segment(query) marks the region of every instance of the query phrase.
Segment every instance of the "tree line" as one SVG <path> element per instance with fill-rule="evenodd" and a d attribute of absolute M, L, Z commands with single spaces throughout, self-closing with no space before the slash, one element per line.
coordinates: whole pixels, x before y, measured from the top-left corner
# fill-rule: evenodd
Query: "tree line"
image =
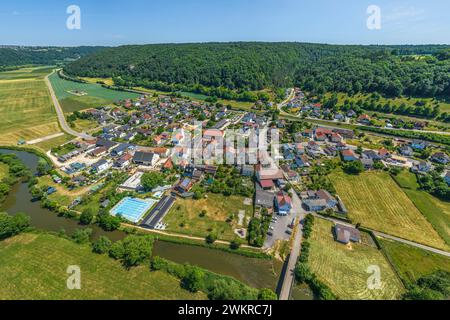
<path fill-rule="evenodd" d="M 448 46 L 352 46 L 294 43 L 252 43 L 167 44 L 136 46 L 125 46 L 101 50 L 85 57 L 66 66 L 65 73 L 75 76 L 96 77 L 111 77 L 121 86 L 142 86 L 165 91 L 190 91 L 225 98 L 251 101 L 258 98 L 253 92 L 263 89 L 298 86 L 317 94 L 328 92 L 342 92 L 350 94 L 377 92 L 386 96 L 394 97 L 402 95 L 410 95 L 423 97 L 446 96 L 450 95 L 450 61 L 447 54 Z"/>

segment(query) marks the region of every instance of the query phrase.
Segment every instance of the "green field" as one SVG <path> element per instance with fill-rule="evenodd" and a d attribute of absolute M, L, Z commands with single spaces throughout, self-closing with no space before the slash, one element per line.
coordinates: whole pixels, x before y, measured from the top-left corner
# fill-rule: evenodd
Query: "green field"
<path fill-rule="evenodd" d="M 69 113 L 99 106 L 112 104 L 116 101 L 126 99 L 134 99 L 140 96 L 134 93 L 124 92 L 103 88 L 102 85 L 90 83 L 78 83 L 60 78 L 56 72 L 49 77 L 52 84 L 52 86 L 64 112 Z M 88 94 L 83 96 L 79 96 L 69 93 L 75 90 L 86 93 Z"/>
<path fill-rule="evenodd" d="M 47 68 L 27 68 L 9 72 L 0 73 L 0 112 L 2 116 L 0 119 L 0 144 L 15 144 L 21 139 L 27 141 L 61 132 L 57 121 L 56 114 L 50 98 L 49 92 L 44 80 L 44 77 L 50 69 Z"/>
<path fill-rule="evenodd" d="M 208 198 L 199 200 L 187 199 L 179 199 L 174 205 L 170 212 L 163 220 L 168 226 L 167 230 L 192 236 L 204 237 L 212 232 L 216 233 L 219 239 L 226 240 L 231 240 L 235 238 L 234 229 L 238 223 L 238 214 L 240 210 L 245 210 L 247 219 L 253 215 L 253 204 L 249 206 L 244 205 L 244 198 L 240 196 L 235 196 L 225 197 L 220 194 L 208 194 Z M 206 211 L 206 217 L 200 217 L 200 213 L 204 210 Z M 246 222 L 243 227 L 247 227 Z M 228 218 L 232 221 L 227 222 Z"/>
<path fill-rule="evenodd" d="M 127 270 L 118 262 L 104 255 L 100 256 L 92 253 L 89 246 L 82 246 L 58 237 L 46 234 L 23 234 L 0 242 L 0 300 L 11 299 L 42 299 L 47 300 L 62 299 L 67 300 L 96 299 L 170 300 L 181 299 L 179 300 L 206 299 L 203 294 L 192 294 L 181 288 L 178 280 L 163 272 L 150 272 L 148 266 L 143 266 Z M 66 284 L 69 275 L 66 273 L 67 267 L 74 265 L 79 266 L 81 271 L 81 290 L 68 290 Z"/>
<path fill-rule="evenodd" d="M 431 274 L 436 271 L 443 270 L 450 272 L 450 258 L 407 245 L 389 240 L 379 239 L 379 241 L 387 254 L 396 268 L 401 278 L 407 283 L 415 283 L 420 277 Z"/>
<path fill-rule="evenodd" d="M 4 178 L 8 176 L 9 174 L 9 169 L 8 165 L 4 164 L 5 163 L 0 163 L 0 181 Z"/>
<path fill-rule="evenodd" d="M 387 173 L 383 172 L 366 172 L 357 176 L 347 175 L 341 172 L 337 172 L 330 175 L 330 179 L 334 185 L 338 194 L 346 205 L 349 211 L 349 217 L 353 223 L 360 223 L 364 226 L 369 228 L 423 244 L 442 249 L 448 249 L 447 245 L 432 226 L 403 191 Z"/>
<path fill-rule="evenodd" d="M 333 223 L 322 219 L 316 218 L 314 225 L 312 235 L 309 241 L 311 245 L 308 263 L 311 269 L 321 281 L 328 285 L 335 294 L 341 299 L 371 300 L 378 299 L 390 300 L 399 298 L 404 290 L 403 286 L 383 254 L 375 246 L 367 244 L 352 244 L 350 248 L 335 241 L 332 231 Z M 381 282 L 382 288 L 379 290 L 372 290 L 368 289 L 367 282 L 370 275 L 367 271 L 368 267 L 373 265 L 379 266 L 381 273 Z"/>
<path fill-rule="evenodd" d="M 399 185 L 408 196 L 414 204 L 432 225 L 434 228 L 450 247 L 450 203 L 441 200 L 424 191 L 419 190 L 419 186 L 415 175 L 407 171 L 404 171 L 394 178 Z"/>

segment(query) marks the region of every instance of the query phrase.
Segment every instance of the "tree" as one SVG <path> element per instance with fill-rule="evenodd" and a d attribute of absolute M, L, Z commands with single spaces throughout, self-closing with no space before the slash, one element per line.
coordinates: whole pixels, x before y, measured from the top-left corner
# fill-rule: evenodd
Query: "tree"
<path fill-rule="evenodd" d="M 231 241 L 230 244 L 230 248 L 233 250 L 237 250 L 239 249 L 241 245 L 241 241 L 237 239 L 235 239 Z"/>
<path fill-rule="evenodd" d="M 187 290 L 194 293 L 199 291 L 203 288 L 204 284 L 204 279 L 205 275 L 204 273 L 200 268 L 196 267 L 189 267 L 187 272 L 185 276 L 182 280 L 182 286 Z"/>
<path fill-rule="evenodd" d="M 49 166 L 46 160 L 41 158 L 40 158 L 38 162 L 37 167 L 36 169 L 39 176 L 43 176 L 47 174 L 49 169 Z"/>
<path fill-rule="evenodd" d="M 94 218 L 94 213 L 93 209 L 89 208 L 88 208 L 84 210 L 80 216 L 80 223 L 86 225 L 87 225 L 91 224 Z"/>
<path fill-rule="evenodd" d="M 109 251 L 110 256 L 118 260 L 121 260 L 123 264 L 128 267 L 136 266 L 151 258 L 154 239 L 150 236 L 141 236 L 131 235 L 120 241 L 118 241 L 112 245 Z"/>
<path fill-rule="evenodd" d="M 109 213 L 105 213 L 98 216 L 97 224 L 104 230 L 107 231 L 112 231 L 116 230 L 120 227 L 121 223 L 121 221 L 120 217 L 113 216 L 108 214 Z"/>
<path fill-rule="evenodd" d="M 144 188 L 146 191 L 150 191 L 164 183 L 164 175 L 158 172 L 148 172 L 150 173 L 145 173 L 141 178 L 141 183 Z"/>
<path fill-rule="evenodd" d="M 14 216 L 11 216 L 6 213 L 0 213 L 0 240 L 8 238 L 18 234 L 24 231 L 29 227 L 30 223 L 30 218 L 24 214 L 20 213 Z"/>
<path fill-rule="evenodd" d="M 217 236 L 218 235 L 214 234 L 211 233 L 207 235 L 205 239 L 207 244 L 212 244 L 217 240 Z"/>
<path fill-rule="evenodd" d="M 344 163 L 343 166 L 344 171 L 348 174 L 354 175 L 358 175 L 364 171 L 364 167 L 362 163 L 359 161 L 352 161 L 350 162 Z"/>
<path fill-rule="evenodd" d="M 84 244 L 90 241 L 90 237 L 92 234 L 93 230 L 89 228 L 85 228 L 87 229 L 77 229 L 72 236 L 72 238 L 76 243 L 80 244 Z"/>
<path fill-rule="evenodd" d="M 274 300 L 278 300 L 278 297 L 275 292 L 274 292 L 270 289 L 264 288 L 260 290 L 258 296 L 258 300 L 264 300 L 269 301 Z"/>
<path fill-rule="evenodd" d="M 100 236 L 98 240 L 93 243 L 92 248 L 93 252 L 99 254 L 104 254 L 108 252 L 109 252 L 110 249 L 112 244 L 111 240 L 104 236 Z"/>

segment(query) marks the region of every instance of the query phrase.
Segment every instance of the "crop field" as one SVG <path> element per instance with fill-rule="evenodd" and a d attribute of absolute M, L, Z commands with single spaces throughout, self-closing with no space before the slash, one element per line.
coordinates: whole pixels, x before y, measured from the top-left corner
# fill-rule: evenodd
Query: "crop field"
<path fill-rule="evenodd" d="M 2 116 L 0 119 L 0 144 L 16 144 L 19 139 L 30 140 L 61 132 L 57 122 L 56 113 L 52 104 L 47 87 L 43 79 L 45 69 L 37 69 L 42 71 L 33 73 L 29 68 L 22 72 L 14 71 L 17 77 L 15 80 L 0 80 L 0 113 Z M 5 78 L 4 73 L 0 73 L 0 79 Z M 25 78 L 18 79 L 22 73 Z"/>
<path fill-rule="evenodd" d="M 432 225 L 434 228 L 450 247 L 450 203 L 441 200 L 426 192 L 419 190 L 419 186 L 415 175 L 409 172 L 405 171 L 394 177 L 396 181 L 411 200 L 420 211 Z"/>
<path fill-rule="evenodd" d="M 421 249 L 397 242 L 385 239 L 379 239 L 379 241 L 399 273 L 400 277 L 407 283 L 415 283 L 420 277 L 434 273 L 435 271 L 442 270 L 450 272 L 450 258 L 423 250 Z"/>
<path fill-rule="evenodd" d="M 0 80 L 22 80 L 31 79 L 42 78 L 52 72 L 52 67 L 29 67 L 27 68 L 23 68 L 16 70 L 10 71 L 0 72 Z"/>
<path fill-rule="evenodd" d="M 118 262 L 105 255 L 99 255 L 92 253 L 90 246 L 77 245 L 71 241 L 47 234 L 23 234 L 0 242 L 0 300 L 13 299 L 25 299 L 48 300 L 58 299 L 67 300 L 101 300 L 105 299 L 110 300 L 128 299 L 137 300 L 159 300 L 166 299 L 170 300 L 179 299 L 183 300 L 200 299 L 206 299 L 202 293 L 192 294 L 181 288 L 179 280 L 163 272 L 150 272 L 148 266 L 143 266 L 127 270 Z M 75 264 L 81 268 L 81 290 L 68 290 L 66 282 L 68 278 L 67 267 Z"/>
<path fill-rule="evenodd" d="M 116 101 L 126 99 L 133 99 L 140 96 L 137 94 L 119 91 L 103 88 L 100 84 L 86 83 L 80 83 L 66 80 L 59 77 L 57 73 L 53 73 L 49 78 L 56 95 L 65 113 L 71 113 L 89 108 L 112 104 Z M 86 93 L 86 95 L 78 95 L 71 93 L 76 91 Z"/>
<path fill-rule="evenodd" d="M 361 223 L 361 225 L 375 230 L 434 247 L 442 249 L 447 249 L 447 245 L 432 226 L 403 191 L 387 173 L 381 172 L 366 172 L 358 176 L 347 175 L 341 172 L 330 175 L 330 179 L 334 185 L 339 195 L 349 210 L 349 217 L 353 223 Z"/>
<path fill-rule="evenodd" d="M 404 289 L 402 284 L 381 252 L 375 247 L 365 244 L 352 244 L 351 249 L 345 245 L 336 242 L 332 233 L 333 223 L 322 219 L 315 219 L 312 235 L 309 241 L 311 245 L 309 260 L 309 264 L 311 269 L 321 281 L 330 287 L 333 292 L 341 299 L 347 300 L 356 299 L 372 300 L 381 299 L 397 299 L 403 293 Z M 381 272 L 381 290 L 370 290 L 367 285 L 368 278 L 371 274 L 367 273 L 368 267 L 373 265 L 378 266 Z"/>
<path fill-rule="evenodd" d="M 169 226 L 167 230 L 192 236 L 204 237 L 212 232 L 217 234 L 218 238 L 224 240 L 231 240 L 236 237 L 233 228 L 237 226 L 238 220 L 238 214 L 240 210 L 245 211 L 247 218 L 253 216 L 253 205 L 249 206 L 244 205 L 244 197 L 236 196 L 225 197 L 219 194 L 208 194 L 208 198 L 199 200 L 187 199 L 179 199 L 174 205 L 163 221 Z M 203 217 L 200 215 L 204 209 L 207 214 Z"/>

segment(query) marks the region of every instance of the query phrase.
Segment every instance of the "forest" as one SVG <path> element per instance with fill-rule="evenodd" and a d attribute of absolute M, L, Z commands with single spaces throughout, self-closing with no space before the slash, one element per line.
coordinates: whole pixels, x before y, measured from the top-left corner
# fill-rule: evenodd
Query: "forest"
<path fill-rule="evenodd" d="M 169 44 L 130 46 L 102 49 L 65 66 L 65 73 L 72 76 L 91 77 L 113 77 L 117 85 L 126 87 L 139 86 L 166 91 L 188 91 L 206 94 L 222 98 L 253 101 L 259 98 L 253 91 L 298 86 L 313 93 L 321 94 L 327 92 L 343 92 L 351 95 L 359 93 L 378 93 L 388 97 L 408 96 L 421 97 L 450 97 L 450 46 L 427 45 L 423 46 L 349 46 L 301 43 L 273 43 L 242 42 L 238 43 Z"/>

